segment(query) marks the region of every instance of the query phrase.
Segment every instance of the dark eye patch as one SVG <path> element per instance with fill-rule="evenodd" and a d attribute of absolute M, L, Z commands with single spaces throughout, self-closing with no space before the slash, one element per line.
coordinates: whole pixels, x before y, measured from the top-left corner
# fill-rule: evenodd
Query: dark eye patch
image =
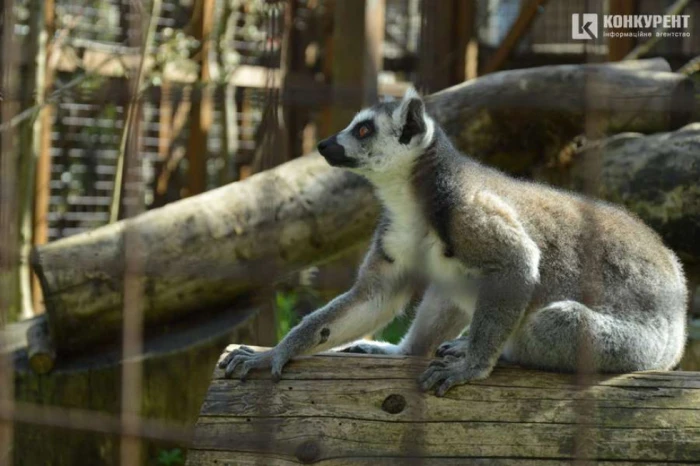
<path fill-rule="evenodd" d="M 359 139 L 365 139 L 371 136 L 375 133 L 376 128 L 374 124 L 373 120 L 366 120 L 357 123 L 353 128 L 352 132 L 353 136 Z M 367 130 L 363 130 L 364 127 Z"/>

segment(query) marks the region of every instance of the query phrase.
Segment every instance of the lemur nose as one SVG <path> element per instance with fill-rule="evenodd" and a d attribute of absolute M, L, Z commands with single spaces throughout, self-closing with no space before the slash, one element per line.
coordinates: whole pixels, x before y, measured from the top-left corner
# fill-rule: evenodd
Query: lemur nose
<path fill-rule="evenodd" d="M 318 152 L 322 152 L 335 142 L 335 137 L 330 137 L 319 142 L 317 146 Z"/>

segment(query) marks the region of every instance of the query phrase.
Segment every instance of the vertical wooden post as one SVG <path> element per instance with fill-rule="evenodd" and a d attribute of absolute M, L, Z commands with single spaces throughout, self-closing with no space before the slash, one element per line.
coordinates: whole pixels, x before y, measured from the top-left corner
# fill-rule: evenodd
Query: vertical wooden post
<path fill-rule="evenodd" d="M 163 79 L 160 87 L 159 120 L 159 129 L 158 154 L 159 160 L 163 163 L 167 162 L 172 136 L 172 129 L 173 109 L 172 102 L 171 85 L 170 81 Z"/>
<path fill-rule="evenodd" d="M 454 22 L 453 13 L 454 1 L 450 0 L 435 2 L 428 0 L 423 0 L 421 4 L 421 27 L 419 57 L 419 88 L 425 93 L 431 93 L 447 87 L 452 83 L 450 73 L 453 68 L 450 64 L 454 43 L 453 39 L 452 28 Z"/>
<path fill-rule="evenodd" d="M 453 20 L 452 20 L 454 35 L 454 59 L 451 60 L 453 68 L 450 73 L 452 82 L 451 84 L 461 83 L 467 79 L 467 63 L 470 58 L 468 55 L 470 51 L 468 46 L 474 35 L 474 26 L 475 22 L 476 6 L 473 0 L 455 1 Z"/>
<path fill-rule="evenodd" d="M 140 237 L 126 228 L 124 235 L 124 261 L 123 302 L 122 355 L 123 363 L 121 372 L 120 417 L 124 427 L 120 441 L 120 466 L 125 466 L 137 463 L 143 447 L 141 440 L 132 434 L 139 428 L 143 374 L 140 358 L 143 351 L 143 246 Z M 120 188 L 120 195 L 113 198 L 111 221 L 116 221 L 116 215 L 127 218 L 137 215 L 142 209 L 142 188 L 138 158 L 143 101 L 140 96 L 142 81 L 143 63 L 148 52 L 148 32 L 144 35 L 144 29 L 135 5 L 129 5 L 128 29 L 129 45 L 140 49 L 143 54 L 137 74 L 121 82 L 126 90 L 126 95 L 122 138 L 120 142 L 120 157 L 122 161 L 121 177 L 116 176 L 114 189 Z M 145 31 L 151 30 L 151 25 L 147 23 Z M 150 13 L 158 15 L 159 11 L 154 10 Z M 155 17 L 151 17 L 151 22 L 155 21 Z"/>
<path fill-rule="evenodd" d="M 335 0 L 333 35 L 333 48 L 335 52 L 332 58 L 333 109 L 331 113 L 331 132 L 337 131 L 345 127 L 360 108 L 377 102 L 377 81 L 378 73 L 381 68 L 381 48 L 383 39 L 385 8 L 384 0 L 366 0 L 361 2 L 356 0 Z M 362 66 L 358 66 L 358 57 L 362 57 Z"/>
<path fill-rule="evenodd" d="M 239 149 L 239 134 L 237 116 L 237 104 L 236 100 L 237 88 L 229 82 L 229 67 L 225 59 L 227 48 L 235 38 L 236 30 L 238 26 L 233 6 L 230 1 L 226 0 L 223 5 L 221 14 L 218 20 L 217 44 L 215 48 L 220 72 L 219 81 L 216 93 L 221 92 L 223 96 L 223 105 L 221 111 L 221 118 L 222 134 L 220 152 L 220 156 L 222 163 L 219 173 L 218 182 L 219 186 L 238 180 L 239 176 L 236 161 Z M 223 86 L 222 90 L 218 91 L 218 86 Z"/>
<path fill-rule="evenodd" d="M 286 144 L 289 154 L 286 154 L 288 159 L 302 155 L 301 144 L 301 135 L 303 128 L 303 113 L 297 99 L 290 95 L 290 88 L 303 71 L 304 67 L 304 51 L 300 43 L 300 34 L 294 23 L 299 7 L 298 0 L 288 0 L 285 6 L 284 19 L 284 28 L 282 44 L 281 70 L 281 95 L 284 124 L 288 140 Z"/>
<path fill-rule="evenodd" d="M 477 10 L 476 0 L 457 1 L 456 27 L 458 31 L 462 31 L 459 37 L 459 56 L 464 58 L 458 64 L 462 69 L 462 73 L 455 76 L 457 80 L 456 84 L 467 80 L 476 78 L 478 75 L 478 41 L 476 24 Z"/>
<path fill-rule="evenodd" d="M 364 21 L 365 27 L 364 79 L 363 85 L 364 91 L 362 105 L 368 105 L 376 103 L 378 99 L 378 76 L 383 66 L 383 46 L 385 26 L 385 11 L 386 9 L 385 0 L 366 0 L 365 15 Z"/>
<path fill-rule="evenodd" d="M 52 105 L 48 105 L 41 110 L 35 129 L 38 133 L 38 155 L 36 169 L 34 211 L 34 228 L 33 241 L 34 245 L 40 245 L 48 242 L 48 216 L 50 199 L 51 161 L 51 140 L 52 124 L 54 117 L 54 109 Z M 54 37 L 55 27 L 55 0 L 44 0 L 44 28 L 42 32 L 46 50 L 43 89 L 38 89 L 44 102 L 51 93 L 53 88 L 55 71 L 52 67 L 51 57 L 54 52 L 50 38 Z M 33 276 L 33 304 L 35 314 L 40 314 L 45 311 L 40 287 L 37 278 Z"/>
<path fill-rule="evenodd" d="M 0 133 L 0 291 L 0 329 L 4 329 L 16 312 L 19 304 L 17 273 L 18 265 L 17 216 L 17 189 L 15 135 L 12 127 Z M 19 60 L 15 41 L 14 26 L 13 0 L 5 0 L 2 5 L 1 64 L 0 69 L 1 79 L 0 88 L 3 94 L 0 104 L 0 122 L 6 124 L 18 112 L 17 97 Z M 0 350 L 0 403 L 13 409 L 15 383 L 14 378 L 14 363 L 11 356 Z M 13 465 L 13 421 L 0 419 L 0 464 Z"/>
<path fill-rule="evenodd" d="M 250 156 L 254 151 L 249 146 L 254 143 L 254 126 L 252 120 L 252 115 L 253 107 L 250 94 L 252 90 L 240 87 L 236 93 L 237 97 L 236 101 L 237 105 L 237 109 L 240 108 L 239 113 L 241 116 L 241 123 L 240 128 L 241 140 L 245 148 L 246 157 L 247 163 L 239 163 L 237 160 L 237 168 L 239 175 L 239 180 L 243 180 L 252 174 L 252 157 Z"/>
<path fill-rule="evenodd" d="M 468 69 L 472 74 L 476 74 L 476 53 L 478 47 L 468 47 L 475 34 L 475 25 L 476 6 L 474 0 L 446 0 L 438 2 L 423 0 L 421 7 L 422 23 L 419 56 L 420 60 L 419 67 L 420 80 L 419 85 L 424 92 L 434 92 L 462 82 L 467 79 Z"/>
<path fill-rule="evenodd" d="M 334 46 L 334 39 L 333 28 L 335 12 L 335 0 L 326 0 L 325 7 L 325 12 L 321 21 L 321 33 L 324 52 L 322 64 L 322 72 L 326 83 L 332 84 L 333 76 Z M 330 102 L 324 102 L 316 122 L 318 140 L 324 138 L 333 133 L 332 118 L 333 104 Z"/>
<path fill-rule="evenodd" d="M 620 61 L 635 47 L 635 37 L 608 37 L 608 61 Z M 631 15 L 635 13 L 636 9 L 636 0 L 609 0 L 609 14 L 614 15 Z M 623 30 L 614 30 L 611 32 L 620 32 Z"/>
<path fill-rule="evenodd" d="M 206 188 L 207 174 L 207 143 L 212 117 L 212 100 L 211 95 L 209 58 L 211 46 L 211 35 L 213 27 L 214 0 L 198 0 L 195 5 L 192 33 L 193 37 L 201 42 L 199 57 L 200 68 L 199 77 L 199 89 L 195 89 L 191 108 L 190 131 L 187 149 L 188 171 L 188 187 L 187 192 L 189 196 L 204 192 Z"/>
<path fill-rule="evenodd" d="M 40 138 L 38 123 L 30 119 L 20 123 L 19 155 L 20 209 L 19 216 L 21 245 L 19 271 L 22 317 L 29 318 L 34 314 L 31 269 L 29 263 L 29 257 L 33 243 L 36 169 L 39 154 Z M 27 108 L 43 104 L 46 57 L 46 37 L 44 29 L 44 11 L 45 3 L 41 0 L 35 0 L 29 3 L 29 35 L 22 54 L 28 59 L 21 79 L 22 107 Z"/>

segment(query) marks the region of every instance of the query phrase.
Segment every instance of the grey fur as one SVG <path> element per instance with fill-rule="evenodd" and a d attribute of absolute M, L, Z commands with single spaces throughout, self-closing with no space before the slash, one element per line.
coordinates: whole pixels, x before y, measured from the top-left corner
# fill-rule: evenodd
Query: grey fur
<path fill-rule="evenodd" d="M 271 367 L 277 377 L 290 357 L 344 345 L 387 324 L 408 302 L 415 280 L 426 279 L 432 283 L 419 307 L 413 325 L 399 346 L 378 342 L 357 342 L 344 350 L 370 353 L 439 354 L 420 379 L 423 388 L 441 395 L 454 385 L 487 377 L 499 357 L 515 363 L 557 371 L 576 371 L 583 356 L 589 369 L 611 372 L 674 368 L 684 349 L 687 299 L 685 280 L 679 261 L 652 230 L 620 208 L 534 183 L 514 180 L 459 153 L 425 111 L 419 96 L 411 89 L 401 102 L 383 103 L 359 113 L 350 126 L 319 146 L 322 153 L 333 152 L 330 163 L 341 163 L 372 181 L 385 210 L 354 287 L 305 319 L 272 351 L 256 354 L 245 348 L 228 355 L 221 364 L 230 376 L 241 363 L 243 376 L 252 368 Z M 359 127 L 371 120 L 366 132 Z M 465 335 L 456 339 L 468 324 Z"/>

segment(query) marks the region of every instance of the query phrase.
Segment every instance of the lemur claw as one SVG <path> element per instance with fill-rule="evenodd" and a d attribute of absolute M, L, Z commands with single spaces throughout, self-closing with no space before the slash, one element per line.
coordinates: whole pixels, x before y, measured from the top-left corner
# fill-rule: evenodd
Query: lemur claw
<path fill-rule="evenodd" d="M 445 342 L 439 346 L 436 352 L 436 356 L 439 357 L 451 356 L 458 357 L 465 357 L 467 350 L 466 338 L 462 337 L 456 339 Z"/>
<path fill-rule="evenodd" d="M 241 366 L 239 377 L 241 381 L 245 381 L 248 374 L 252 369 L 259 369 L 273 366 L 273 351 L 268 351 L 257 353 L 249 347 L 241 346 L 241 347 L 229 353 L 219 361 L 219 368 L 225 368 L 224 376 L 228 379 L 232 377 L 237 367 Z M 281 374 L 281 365 L 278 372 Z"/>
<path fill-rule="evenodd" d="M 452 387 L 466 383 L 470 381 L 486 378 L 490 374 L 490 369 L 484 369 L 472 366 L 466 358 L 460 358 L 448 356 L 443 359 L 433 361 L 419 379 L 420 386 L 423 391 L 435 390 L 435 396 L 442 397 Z"/>

